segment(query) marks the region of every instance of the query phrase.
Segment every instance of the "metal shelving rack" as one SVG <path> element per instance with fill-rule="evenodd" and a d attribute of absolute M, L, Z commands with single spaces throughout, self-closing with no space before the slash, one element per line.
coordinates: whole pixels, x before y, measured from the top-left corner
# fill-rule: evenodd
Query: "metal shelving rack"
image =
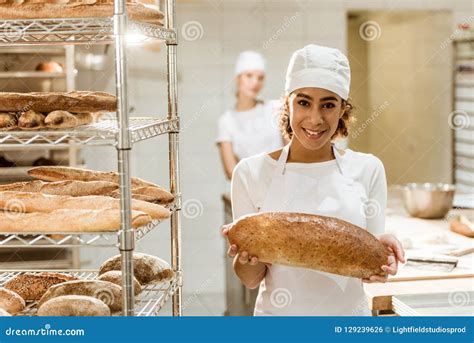
<path fill-rule="evenodd" d="M 182 287 L 181 256 L 181 230 L 180 219 L 181 199 L 179 173 L 179 118 L 177 108 L 177 34 L 175 28 L 175 0 L 165 0 L 165 25 L 163 26 L 127 20 L 126 0 L 114 0 L 114 18 L 69 18 L 22 20 L 4 20 L 0 22 L 0 47 L 18 47 L 30 45 L 97 44 L 115 43 L 115 62 L 117 109 L 117 118 L 107 120 L 69 131 L 0 131 L 0 148 L 5 149 L 48 146 L 53 148 L 92 145 L 108 145 L 116 147 L 120 188 L 121 224 L 119 232 L 81 233 L 68 232 L 46 233 L 20 232 L 0 233 L 0 246 L 19 247 L 69 247 L 118 246 L 122 259 L 123 316 L 142 315 L 155 315 L 168 299 L 172 296 L 172 311 L 174 316 L 181 316 L 181 291 Z M 170 206 L 171 212 L 170 224 L 171 232 L 171 264 L 176 276 L 171 281 L 150 286 L 135 301 L 133 286 L 133 254 L 135 243 L 158 225 L 160 221 L 155 221 L 144 227 L 134 230 L 131 225 L 131 189 L 130 156 L 133 143 L 168 133 L 169 143 L 169 161 L 170 191 L 175 197 L 174 203 Z M 160 40 L 165 41 L 167 48 L 167 70 L 168 112 L 167 117 L 162 119 L 148 118 L 129 118 L 128 108 L 127 85 L 126 34 L 133 34 L 136 41 L 144 42 Z M 0 273 L 0 285 L 15 275 L 14 271 Z M 82 278 L 94 278 L 96 274 L 79 271 L 75 273 Z"/>

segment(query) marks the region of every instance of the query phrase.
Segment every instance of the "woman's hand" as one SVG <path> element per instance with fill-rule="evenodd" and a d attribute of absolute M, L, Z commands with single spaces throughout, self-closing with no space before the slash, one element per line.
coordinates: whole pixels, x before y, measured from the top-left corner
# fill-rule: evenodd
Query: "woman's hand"
<path fill-rule="evenodd" d="M 260 262 L 257 256 L 250 256 L 248 252 L 246 251 L 239 251 L 238 246 L 234 244 L 231 244 L 227 252 L 227 255 L 232 258 L 236 258 L 234 257 L 238 255 L 237 260 L 239 263 L 243 265 L 248 264 L 253 266 L 258 264 Z M 228 235 L 228 229 L 224 228 L 222 231 L 223 236 L 227 237 Z M 269 263 L 263 263 L 267 266 L 271 266 L 271 264 Z"/>
<path fill-rule="evenodd" d="M 398 262 L 406 263 L 406 261 L 404 256 L 405 254 L 402 246 L 398 239 L 394 236 L 389 234 L 385 234 L 378 237 L 379 241 L 388 249 L 389 253 L 387 264 L 382 266 L 383 273 L 373 275 L 368 278 L 361 279 L 363 282 L 368 283 L 380 282 L 385 283 L 388 279 L 388 275 L 396 275 L 398 268 Z"/>

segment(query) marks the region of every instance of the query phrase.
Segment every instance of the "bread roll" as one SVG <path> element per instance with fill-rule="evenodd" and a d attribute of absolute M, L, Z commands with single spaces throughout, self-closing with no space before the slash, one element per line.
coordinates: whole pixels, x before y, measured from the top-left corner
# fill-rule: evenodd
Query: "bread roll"
<path fill-rule="evenodd" d="M 18 117 L 16 113 L 8 112 L 2 112 L 4 113 L 0 113 L 0 129 L 10 129 L 16 127 L 18 123 Z"/>
<path fill-rule="evenodd" d="M 20 295 L 13 291 L 6 288 L 0 288 L 0 308 L 1 308 L 7 311 L 11 314 L 14 314 L 22 311 L 25 307 L 25 301 Z"/>
<path fill-rule="evenodd" d="M 34 181 L 11 183 L 13 184 L 0 185 L 0 192 L 5 191 L 32 192 L 32 193 L 36 192 L 45 194 L 58 195 L 82 196 L 95 195 L 100 195 L 109 194 L 118 188 L 118 185 L 114 183 L 102 181 L 92 181 L 88 182 L 80 181 L 68 181 L 46 182 L 39 180 L 32 180 Z"/>
<path fill-rule="evenodd" d="M 78 280 L 76 281 L 70 281 L 50 287 L 40 300 L 38 304 L 40 307 L 49 300 L 60 296 L 69 295 L 80 295 L 94 297 L 104 302 L 109 307 L 111 311 L 118 311 L 122 309 L 122 294 L 121 287 L 113 283 L 105 281 L 95 280 Z"/>
<path fill-rule="evenodd" d="M 93 115 L 89 112 L 73 114 L 67 111 L 61 110 L 51 111 L 46 117 L 45 120 L 45 125 L 49 128 L 59 129 L 64 128 L 72 128 L 83 125 L 89 124 L 93 122 Z"/>
<path fill-rule="evenodd" d="M 61 209 L 46 213 L 26 213 L 0 212 L 0 232 L 97 232 L 111 232 L 118 231 L 120 227 L 120 210 L 116 209 L 94 210 L 67 210 Z M 139 227 L 148 224 L 152 219 L 148 214 L 138 211 L 132 211 L 132 227 Z M 21 202 L 18 206 L 21 206 Z"/>
<path fill-rule="evenodd" d="M 89 181 L 105 181 L 119 184 L 119 176 L 117 172 L 105 172 L 71 167 L 53 166 L 43 166 L 29 169 L 27 174 L 33 177 L 41 180 L 50 181 L 62 181 L 66 180 Z M 157 185 L 137 178 L 131 178 L 132 188 L 145 187 L 151 187 L 162 188 Z"/>
<path fill-rule="evenodd" d="M 77 279 L 75 276 L 59 273 L 41 272 L 43 273 L 24 273 L 16 276 L 4 284 L 5 288 L 16 293 L 26 301 L 39 300 L 43 295 L 51 286 L 68 281 Z"/>
<path fill-rule="evenodd" d="M 111 316 L 110 308 L 102 301 L 93 297 L 77 295 L 66 295 L 50 299 L 41 305 L 37 313 L 38 316 Z"/>
<path fill-rule="evenodd" d="M 120 201 L 111 197 L 101 196 L 90 196 L 76 197 L 23 192 L 6 191 L 0 193 L 0 209 L 8 211 L 27 212 L 25 213 L 37 212 L 48 213 L 58 209 L 82 210 L 86 209 L 91 210 L 120 209 Z M 164 219 L 170 217 L 170 211 L 162 206 L 155 204 L 151 204 L 143 201 L 133 200 L 131 202 L 132 210 L 141 211 L 149 215 L 154 219 Z"/>
<path fill-rule="evenodd" d="M 109 271 L 103 274 L 98 276 L 98 280 L 111 282 L 121 287 L 122 287 L 122 275 L 121 271 L 113 270 L 114 271 Z M 142 287 L 139 281 L 134 277 L 133 276 L 134 288 L 134 294 L 137 295 L 141 293 L 142 291 Z"/>
<path fill-rule="evenodd" d="M 167 262 L 155 256 L 139 253 L 133 253 L 134 275 L 141 284 L 146 284 L 152 282 L 166 281 L 172 278 L 174 274 Z M 99 268 L 99 276 L 113 270 L 121 270 L 121 255 L 117 255 L 105 261 Z"/>
<path fill-rule="evenodd" d="M 387 264 L 388 256 L 388 251 L 381 242 L 367 231 L 345 221 L 335 218 L 308 214 L 292 213 L 272 213 L 268 212 L 246 216 L 224 227 L 229 229 L 228 236 L 229 242 L 238 246 L 239 250 L 247 251 L 250 256 L 256 256 L 263 262 L 314 269 L 345 276 L 360 278 L 367 278 L 375 274 L 384 275 L 381 266 Z"/>
<path fill-rule="evenodd" d="M 75 113 L 89 112 L 108 111 L 116 111 L 116 97 L 111 94 L 103 92 L 74 91 L 72 92 L 44 92 L 16 93 L 0 92 L 0 111 L 4 112 L 13 111 L 11 112 L 25 111 L 25 109 L 32 110 L 38 112 L 48 113 L 57 110 L 63 110 Z M 0 4 L 0 18 L 2 18 L 2 14 L 5 10 Z"/>
<path fill-rule="evenodd" d="M 32 129 L 43 128 L 45 124 L 45 117 L 43 114 L 33 110 L 27 110 L 29 111 L 22 112 L 18 120 L 18 127 L 22 128 L 23 129 Z"/>
<path fill-rule="evenodd" d="M 11 316 L 11 314 L 9 312 L 2 308 L 0 308 L 0 317 L 5 316 Z"/>

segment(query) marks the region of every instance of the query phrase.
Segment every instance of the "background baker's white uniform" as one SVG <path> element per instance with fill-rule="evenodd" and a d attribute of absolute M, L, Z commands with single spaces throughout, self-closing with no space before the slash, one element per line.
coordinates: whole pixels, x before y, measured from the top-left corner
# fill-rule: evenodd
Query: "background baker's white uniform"
<path fill-rule="evenodd" d="M 312 213 L 333 216 L 347 221 L 366 229 L 374 235 L 378 235 L 384 232 L 384 211 L 386 204 L 386 179 L 382 162 L 373 155 L 355 152 L 348 149 L 342 158 L 345 173 L 341 175 L 337 160 L 318 163 L 292 163 L 286 164 L 285 176 L 270 185 L 280 164 L 266 154 L 262 154 L 242 160 L 235 169 L 232 187 L 232 199 L 234 219 L 246 214 L 258 212 L 260 207 L 264 206 L 263 211 L 282 211 Z M 349 278 L 307 269 L 273 265 L 269 270 L 265 279 L 261 285 L 255 311 L 255 315 L 370 315 L 361 279 Z M 272 195 L 268 198 L 269 190 Z"/>

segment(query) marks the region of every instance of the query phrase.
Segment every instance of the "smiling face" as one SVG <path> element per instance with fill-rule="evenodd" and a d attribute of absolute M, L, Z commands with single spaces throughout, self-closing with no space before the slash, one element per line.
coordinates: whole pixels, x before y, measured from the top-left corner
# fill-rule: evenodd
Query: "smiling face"
<path fill-rule="evenodd" d="M 237 76 L 237 86 L 239 94 L 248 97 L 252 98 L 256 98 L 262 89 L 263 88 L 265 75 L 263 71 L 255 70 L 253 71 L 247 71 Z"/>
<path fill-rule="evenodd" d="M 291 93 L 289 99 L 290 125 L 293 132 L 293 139 L 297 139 L 300 144 L 305 148 L 309 150 L 317 150 L 322 148 L 329 144 L 338 127 L 339 120 L 344 113 L 345 105 L 341 97 L 334 93 L 323 88 L 300 88 Z"/>

